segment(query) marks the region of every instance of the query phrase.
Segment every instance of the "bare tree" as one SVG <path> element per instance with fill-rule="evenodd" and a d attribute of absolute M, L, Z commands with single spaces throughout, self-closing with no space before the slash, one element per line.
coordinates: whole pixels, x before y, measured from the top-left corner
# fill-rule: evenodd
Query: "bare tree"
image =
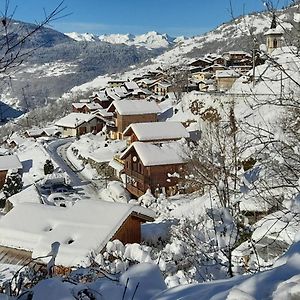
<path fill-rule="evenodd" d="M 22 29 L 22 25 L 19 29 L 18 28 L 19 32 L 14 32 L 13 25 L 14 20 L 13 19 L 16 8 L 11 9 L 9 0 L 6 0 L 4 4 L 4 8 L 1 14 L 0 25 L 0 74 L 8 76 L 12 73 L 25 61 L 27 57 L 33 54 L 37 47 L 31 48 L 26 48 L 25 46 L 28 41 L 38 32 L 45 26 L 50 24 L 53 21 L 65 16 L 67 16 L 63 14 L 66 8 L 64 5 L 64 1 L 61 1 L 48 15 L 45 11 L 45 15 L 42 21 L 36 23 L 36 26 L 31 29 L 26 31 L 22 31 L 22 35 L 18 36 Z"/>

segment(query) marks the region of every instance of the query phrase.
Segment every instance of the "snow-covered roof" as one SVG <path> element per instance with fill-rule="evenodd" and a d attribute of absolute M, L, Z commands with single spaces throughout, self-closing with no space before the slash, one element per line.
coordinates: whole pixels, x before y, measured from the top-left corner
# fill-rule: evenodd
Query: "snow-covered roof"
<path fill-rule="evenodd" d="M 127 90 L 134 90 L 139 88 L 139 87 L 136 82 L 132 81 L 128 82 L 125 82 L 124 85 Z"/>
<path fill-rule="evenodd" d="M 159 113 L 160 109 L 158 105 L 157 105 L 155 101 L 139 100 L 122 100 L 120 101 L 113 101 L 113 102 L 108 109 L 108 111 L 114 111 L 113 107 L 120 115 L 131 115 L 148 114 Z"/>
<path fill-rule="evenodd" d="M 45 128 L 43 130 L 44 134 L 45 132 L 47 136 L 52 136 L 62 131 L 57 127 L 55 126 L 51 127 Z"/>
<path fill-rule="evenodd" d="M 147 89 L 142 89 L 138 88 L 131 92 L 132 95 L 134 96 L 139 94 L 150 95 L 152 94 L 151 91 L 150 91 Z"/>
<path fill-rule="evenodd" d="M 30 137 L 38 136 L 43 134 L 44 130 L 40 128 L 35 128 L 27 130 L 26 129 L 26 134 Z"/>
<path fill-rule="evenodd" d="M 87 103 L 83 103 L 79 102 L 80 103 L 72 103 L 72 106 L 76 108 L 77 109 L 83 108 L 86 104 Z"/>
<path fill-rule="evenodd" d="M 96 93 L 93 93 L 93 95 L 89 97 L 95 99 L 99 99 L 101 101 L 108 101 L 108 99 L 105 93 L 105 91 L 100 91 Z"/>
<path fill-rule="evenodd" d="M 165 82 L 159 82 L 156 84 L 164 88 L 168 88 L 168 87 L 172 86 L 171 83 Z"/>
<path fill-rule="evenodd" d="M 41 203 L 41 198 L 39 194 L 35 185 L 30 185 L 30 186 L 18 193 L 9 197 L 8 200 L 9 202 L 13 204 L 13 206 L 16 206 L 22 203 Z"/>
<path fill-rule="evenodd" d="M 108 165 L 114 169 L 114 171 L 115 169 L 118 175 L 119 175 L 122 170 L 124 169 L 124 165 L 117 161 L 118 160 L 112 159 L 109 163 Z"/>
<path fill-rule="evenodd" d="M 152 210 L 131 204 L 115 203 L 96 200 L 83 200 L 77 202 L 71 207 L 65 208 L 57 206 L 47 206 L 42 204 L 30 203 L 21 203 L 0 219 L 0 245 L 8 247 L 32 251 L 32 257 L 47 255 L 50 251 L 51 244 L 56 241 L 60 243 L 60 247 L 56 259 L 56 264 L 65 266 L 88 265 L 90 256 L 92 252 L 99 253 L 114 235 L 131 213 L 140 215 L 143 220 L 154 218 L 155 214 Z"/>
<path fill-rule="evenodd" d="M 281 27 L 277 27 L 275 28 L 271 28 L 263 35 L 283 35 L 284 31 Z"/>
<path fill-rule="evenodd" d="M 70 113 L 70 114 L 62 118 L 55 123 L 56 126 L 72 128 L 75 128 L 79 126 L 85 122 L 90 122 L 93 118 L 98 117 L 94 114 L 76 113 Z"/>
<path fill-rule="evenodd" d="M 20 145 L 24 143 L 26 140 L 27 139 L 21 136 L 17 133 L 13 133 L 6 141 L 8 144 L 15 143 L 16 145 Z"/>
<path fill-rule="evenodd" d="M 120 100 L 120 97 L 116 95 L 115 91 L 114 90 L 114 89 L 107 88 L 106 87 L 105 92 L 107 96 L 108 97 L 109 97 L 114 100 Z"/>
<path fill-rule="evenodd" d="M 139 141 L 147 141 L 164 140 L 168 140 L 184 138 L 188 138 L 189 134 L 183 125 L 179 122 L 150 122 L 146 123 L 137 123 L 129 125 L 125 130 L 123 134 L 125 136 L 131 135 L 133 131 L 137 137 Z"/>
<path fill-rule="evenodd" d="M 231 51 L 230 51 L 223 53 L 223 56 L 227 54 L 232 55 L 246 55 L 250 56 L 250 54 L 244 51 L 238 50 L 233 50 Z"/>
<path fill-rule="evenodd" d="M 157 81 L 158 80 L 153 79 L 143 78 L 139 80 L 138 83 L 143 83 L 147 85 L 150 85 Z"/>
<path fill-rule="evenodd" d="M 232 70 L 217 70 L 216 73 L 216 78 L 226 78 L 231 77 L 235 78 L 240 77 L 240 74 L 236 72 L 237 71 L 230 69 Z"/>
<path fill-rule="evenodd" d="M 100 108 L 102 109 L 98 109 L 93 112 L 93 114 L 97 114 L 104 118 L 108 118 L 113 116 L 113 113 L 112 112 L 108 112 L 106 109 Z"/>
<path fill-rule="evenodd" d="M 3 156 L 0 156 L 0 171 L 14 169 L 21 169 L 23 168 L 21 163 L 17 155 L 7 155 Z"/>
<path fill-rule="evenodd" d="M 180 164 L 184 163 L 184 159 L 173 149 L 172 145 L 167 144 L 160 146 L 151 143 L 135 142 L 134 141 L 120 157 L 122 159 L 124 159 L 130 151 L 134 148 L 137 154 L 141 160 L 144 166 L 154 166 L 174 164 Z"/>

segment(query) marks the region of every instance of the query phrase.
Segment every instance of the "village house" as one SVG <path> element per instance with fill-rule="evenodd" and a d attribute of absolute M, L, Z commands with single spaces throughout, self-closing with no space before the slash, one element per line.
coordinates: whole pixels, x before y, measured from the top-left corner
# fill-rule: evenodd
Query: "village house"
<path fill-rule="evenodd" d="M 152 95 L 151 91 L 147 90 L 149 89 L 144 89 L 138 88 L 140 89 L 137 89 L 131 92 L 131 95 L 136 99 L 144 99 Z"/>
<path fill-rule="evenodd" d="M 205 72 L 202 71 L 198 72 L 192 73 L 192 78 L 196 80 L 203 81 L 208 80 L 212 78 L 214 74 L 213 72 Z"/>
<path fill-rule="evenodd" d="M 211 91 L 211 92 L 216 90 L 215 83 L 216 83 L 214 79 L 208 79 L 206 80 L 202 80 L 198 82 L 199 90 L 199 91 L 203 92 L 207 92 Z"/>
<path fill-rule="evenodd" d="M 240 77 L 240 74 L 233 70 L 226 70 L 222 71 L 217 71 L 216 74 L 216 78 L 217 90 L 220 91 L 225 91 L 231 88 L 236 79 Z"/>
<path fill-rule="evenodd" d="M 145 78 L 143 78 L 139 80 L 138 79 L 137 83 L 140 88 L 145 89 L 149 89 L 151 85 L 155 83 L 157 80 Z"/>
<path fill-rule="evenodd" d="M 72 111 L 76 113 L 83 113 L 88 114 L 93 112 L 99 109 L 100 109 L 104 108 L 98 103 L 94 102 L 88 103 L 84 103 L 81 102 L 77 103 L 72 103 Z"/>
<path fill-rule="evenodd" d="M 94 93 L 89 97 L 92 101 L 92 102 L 100 104 L 103 109 L 108 108 L 112 101 L 109 99 L 108 98 L 105 92 L 105 90 L 104 90 L 96 93 Z"/>
<path fill-rule="evenodd" d="M 111 88 L 117 87 L 121 87 L 127 80 L 123 80 L 115 79 L 116 80 L 111 80 L 107 82 L 107 85 Z"/>
<path fill-rule="evenodd" d="M 157 116 L 160 111 L 159 107 L 155 101 L 139 100 L 124 100 L 120 101 L 114 101 L 108 109 L 108 112 L 114 113 L 115 128 L 111 130 L 111 139 L 122 139 L 123 135 L 123 131 L 132 123 L 153 122 L 157 122 Z"/>
<path fill-rule="evenodd" d="M 190 68 L 192 69 L 196 68 L 201 71 L 203 69 L 211 65 L 212 63 L 212 61 L 204 58 L 199 58 L 195 60 L 193 60 L 193 61 L 189 63 Z"/>
<path fill-rule="evenodd" d="M 26 140 L 26 138 L 22 136 L 15 132 L 12 135 L 5 140 L 6 145 L 10 148 L 13 148 L 18 147 L 23 144 Z"/>
<path fill-rule="evenodd" d="M 172 84 L 166 81 L 159 81 L 157 82 L 156 82 L 150 86 L 150 90 L 154 93 L 158 95 L 164 96 L 171 91 L 172 87 Z"/>
<path fill-rule="evenodd" d="M 244 51 L 231 51 L 223 53 L 223 58 L 225 61 L 225 66 L 230 67 L 230 66 L 247 65 L 252 65 L 252 56 L 248 53 Z"/>
<path fill-rule="evenodd" d="M 216 56 L 210 59 L 213 65 L 225 65 L 225 61 L 223 57 L 219 55 L 217 56 Z"/>
<path fill-rule="evenodd" d="M 123 133 L 123 138 L 128 138 L 129 145 L 136 141 L 145 142 L 154 142 L 171 141 L 178 140 L 182 138 L 189 138 L 189 134 L 185 127 L 179 122 L 152 122 L 150 123 L 135 123 L 128 126 Z"/>
<path fill-rule="evenodd" d="M 218 71 L 221 70 L 225 70 L 228 68 L 223 65 L 215 64 L 216 65 L 211 65 L 203 69 L 202 68 L 202 72 L 207 72 L 213 74 L 215 74 L 217 70 Z"/>
<path fill-rule="evenodd" d="M 131 92 L 137 89 L 139 89 L 139 87 L 137 83 L 133 81 L 129 81 L 124 83 L 124 87 L 126 88 L 127 92 Z"/>
<path fill-rule="evenodd" d="M 96 114 L 74 113 L 72 113 L 62 118 L 55 123 L 55 125 L 62 128 L 62 135 L 63 137 L 67 137 L 71 136 L 75 137 L 88 133 L 98 133 L 103 127 L 104 123 L 102 119 Z"/>
<path fill-rule="evenodd" d="M 125 175 L 126 189 L 134 196 L 139 197 L 143 195 L 149 188 L 153 194 L 165 193 L 167 195 L 173 195 L 177 193 L 179 188 L 178 184 L 185 168 L 185 162 L 181 156 L 174 150 L 174 145 L 171 143 L 160 146 L 151 143 L 137 142 L 133 142 L 119 158 L 124 161 L 124 169 L 123 171 Z"/>
<path fill-rule="evenodd" d="M 155 213 L 151 210 L 140 206 L 130 204 L 109 202 L 98 200 L 90 200 L 78 201 L 72 206 L 67 208 L 63 207 L 46 205 L 34 203 L 21 203 L 15 207 L 0 219 L 0 253 L 5 255 L 0 255 L 0 262 L 4 260 L 7 262 L 15 260 L 17 255 L 19 255 L 19 260 L 27 261 L 34 257 L 46 256 L 50 251 L 52 242 L 60 242 L 59 250 L 55 261 L 57 266 L 74 267 L 78 265 L 87 266 L 91 264 L 91 255 L 96 255 L 102 252 L 108 242 L 117 239 L 124 243 L 141 243 L 141 224 L 145 222 L 154 220 Z M 49 259 L 39 260 L 40 263 L 47 263 Z M 20 222 L 25 216 L 30 216 L 30 218 L 26 218 L 26 222 Z"/>
<path fill-rule="evenodd" d="M 22 174 L 23 167 L 17 155 L 3 155 L 5 156 L 0 156 L 0 188 L 2 188 L 5 182 L 6 177 L 9 170 L 15 170 L 20 174 Z"/>
<path fill-rule="evenodd" d="M 33 138 L 35 139 L 41 137 L 59 137 L 61 134 L 61 130 L 57 127 L 53 126 L 55 127 L 43 128 L 33 128 L 25 131 L 24 135 L 29 138 Z"/>

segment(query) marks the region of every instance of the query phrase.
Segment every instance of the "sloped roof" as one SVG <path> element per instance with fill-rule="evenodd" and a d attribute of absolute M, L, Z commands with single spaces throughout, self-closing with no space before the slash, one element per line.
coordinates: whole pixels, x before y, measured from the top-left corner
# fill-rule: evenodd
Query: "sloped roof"
<path fill-rule="evenodd" d="M 123 134 L 125 136 L 129 136 L 133 131 L 137 137 L 139 141 L 144 141 L 167 140 L 184 138 L 188 138 L 189 134 L 183 125 L 179 122 L 149 122 L 147 123 L 137 123 L 129 125 L 125 130 Z"/>
<path fill-rule="evenodd" d="M 90 121 L 97 116 L 96 114 L 92 114 L 76 113 L 70 113 L 70 114 L 62 118 L 55 123 L 56 126 L 72 128 L 75 128 L 79 126 L 85 122 L 89 122 Z"/>
<path fill-rule="evenodd" d="M 129 215 L 133 214 L 145 220 L 154 218 L 155 214 L 152 210 L 135 205 L 120 203 L 115 203 L 98 200 L 84 200 L 75 202 L 74 206 L 67 208 L 56 206 L 47 206 L 42 204 L 30 203 L 21 203 L 0 219 L 0 245 L 13 248 L 31 251 L 33 257 L 47 255 L 50 251 L 51 244 L 56 241 L 60 243 L 60 247 L 56 259 L 56 264 L 66 266 L 88 265 L 91 252 L 99 253 L 122 225 Z"/>
<path fill-rule="evenodd" d="M 139 88 L 138 84 L 136 82 L 132 81 L 128 82 L 125 82 L 124 85 L 125 86 L 127 90 L 134 90 Z"/>
<path fill-rule="evenodd" d="M 267 32 L 266 31 L 264 35 L 266 36 L 267 35 L 283 35 L 284 31 L 281 27 L 278 27 L 274 28 L 270 28 Z"/>
<path fill-rule="evenodd" d="M 157 105 L 155 101 L 139 100 L 123 100 L 119 101 L 113 101 L 113 102 L 108 109 L 108 111 L 114 111 L 114 108 L 121 115 L 133 115 L 146 114 L 159 113 L 160 109 L 158 105 Z"/>
<path fill-rule="evenodd" d="M 0 171 L 8 170 L 13 169 L 21 169 L 23 168 L 21 163 L 17 155 L 6 155 L 4 156 L 0 156 Z"/>
<path fill-rule="evenodd" d="M 125 159 L 130 151 L 134 148 L 137 154 L 141 160 L 144 166 L 158 166 L 163 165 L 180 164 L 184 163 L 184 159 L 176 152 L 172 146 L 167 144 L 160 146 L 151 143 L 137 142 L 133 142 L 127 149 L 120 157 L 120 159 Z"/>
<path fill-rule="evenodd" d="M 228 78 L 232 77 L 235 78 L 240 77 L 240 74 L 238 73 L 234 70 L 217 70 L 216 73 L 216 78 Z"/>

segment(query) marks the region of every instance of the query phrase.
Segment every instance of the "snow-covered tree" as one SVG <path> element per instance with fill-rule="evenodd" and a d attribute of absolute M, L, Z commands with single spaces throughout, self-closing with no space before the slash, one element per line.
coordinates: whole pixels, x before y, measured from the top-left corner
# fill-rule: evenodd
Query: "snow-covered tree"
<path fill-rule="evenodd" d="M 23 186 L 22 177 L 17 171 L 13 170 L 12 170 L 8 172 L 3 188 L 3 192 L 4 194 L 7 198 L 21 191 Z"/>

